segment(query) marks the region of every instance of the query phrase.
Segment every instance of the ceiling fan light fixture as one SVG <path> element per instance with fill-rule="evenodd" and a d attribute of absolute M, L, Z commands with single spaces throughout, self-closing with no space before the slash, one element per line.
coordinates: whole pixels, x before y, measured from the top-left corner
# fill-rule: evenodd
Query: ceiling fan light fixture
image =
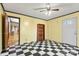
<path fill-rule="evenodd" d="M 50 8 L 50 6 L 51 5 L 47 4 L 47 8 Z"/>
<path fill-rule="evenodd" d="M 52 12 L 50 11 L 48 11 L 48 15 L 50 16 Z"/>
<path fill-rule="evenodd" d="M 48 15 L 48 12 L 45 12 L 45 15 Z"/>
<path fill-rule="evenodd" d="M 51 11 L 47 11 L 46 13 L 45 11 L 45 15 L 50 16 L 52 12 Z"/>

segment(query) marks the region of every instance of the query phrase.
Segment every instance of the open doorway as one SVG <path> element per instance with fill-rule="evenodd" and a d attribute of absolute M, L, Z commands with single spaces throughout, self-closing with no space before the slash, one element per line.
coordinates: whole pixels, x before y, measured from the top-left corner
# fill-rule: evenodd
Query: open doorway
<path fill-rule="evenodd" d="M 2 24 L 3 22 L 2 29 L 3 35 L 2 36 L 3 40 L 2 41 L 2 47 L 4 51 L 7 47 L 13 46 L 11 45 L 16 45 L 20 44 L 20 18 L 11 16 L 4 16 L 3 19 Z"/>
<path fill-rule="evenodd" d="M 9 34 L 8 41 L 8 46 L 17 45 L 19 44 L 19 38 L 20 40 L 19 35 L 19 31 L 20 33 L 19 29 L 20 31 L 19 24 L 19 18 L 15 18 L 15 17 L 8 16 L 8 20 L 9 24 L 8 26 L 9 28 L 9 32 L 8 30 Z"/>

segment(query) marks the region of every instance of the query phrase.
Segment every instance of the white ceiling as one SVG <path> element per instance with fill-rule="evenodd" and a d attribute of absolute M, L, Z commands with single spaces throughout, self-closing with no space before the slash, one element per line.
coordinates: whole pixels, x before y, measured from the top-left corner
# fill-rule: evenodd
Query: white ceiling
<path fill-rule="evenodd" d="M 38 9 L 37 11 L 33 9 L 44 7 L 47 5 L 44 3 L 3 3 L 4 8 L 5 10 L 14 12 L 23 14 L 35 17 L 47 20 L 53 18 L 67 14 L 77 11 L 79 11 L 79 3 L 51 3 L 52 8 L 59 8 L 59 11 L 52 11 L 52 14 L 50 16 L 46 15 L 45 16 L 45 12 L 40 12 Z"/>

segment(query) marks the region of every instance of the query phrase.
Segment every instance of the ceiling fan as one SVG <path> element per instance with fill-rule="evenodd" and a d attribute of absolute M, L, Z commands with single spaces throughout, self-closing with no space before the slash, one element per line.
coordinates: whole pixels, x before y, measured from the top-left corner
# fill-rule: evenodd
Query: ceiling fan
<path fill-rule="evenodd" d="M 52 8 L 49 2 L 48 4 L 47 2 L 46 7 L 39 8 L 33 9 L 36 10 L 40 10 L 40 12 L 47 12 L 44 14 L 49 15 L 53 12 L 51 11 L 58 11 L 60 10 L 56 8 Z"/>

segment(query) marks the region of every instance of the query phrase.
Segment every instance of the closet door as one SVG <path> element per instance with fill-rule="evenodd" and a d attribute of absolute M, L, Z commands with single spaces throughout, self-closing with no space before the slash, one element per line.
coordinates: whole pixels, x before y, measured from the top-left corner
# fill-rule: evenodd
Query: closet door
<path fill-rule="evenodd" d="M 37 41 L 41 41 L 45 40 L 45 25 L 43 24 L 37 24 Z"/>

